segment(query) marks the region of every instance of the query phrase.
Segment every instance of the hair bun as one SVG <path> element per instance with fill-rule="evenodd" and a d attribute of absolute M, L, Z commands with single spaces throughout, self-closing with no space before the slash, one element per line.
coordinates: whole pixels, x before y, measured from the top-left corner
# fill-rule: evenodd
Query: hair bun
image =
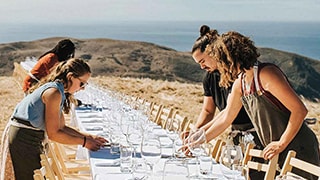
<path fill-rule="evenodd" d="M 206 25 L 202 25 L 200 28 L 200 36 L 203 36 L 210 31 L 210 27 Z"/>

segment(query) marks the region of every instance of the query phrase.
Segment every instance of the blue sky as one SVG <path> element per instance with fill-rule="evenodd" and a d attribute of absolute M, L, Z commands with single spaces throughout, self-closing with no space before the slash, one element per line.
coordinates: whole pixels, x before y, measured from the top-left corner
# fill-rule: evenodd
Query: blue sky
<path fill-rule="evenodd" d="M 147 20 L 158 21 L 181 20 L 204 21 L 315 21 L 320 22 L 320 0 L 0 0 L 0 22 L 31 22 L 38 23 L 45 22 L 54 23 L 58 22 L 65 23 L 80 23 L 111 21 L 122 21 Z"/>

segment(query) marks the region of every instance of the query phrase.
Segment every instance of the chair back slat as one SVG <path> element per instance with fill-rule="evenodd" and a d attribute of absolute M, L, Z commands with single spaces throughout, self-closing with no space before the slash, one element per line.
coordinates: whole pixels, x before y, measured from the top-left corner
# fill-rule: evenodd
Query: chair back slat
<path fill-rule="evenodd" d="M 253 161 L 252 158 L 252 157 L 263 158 L 263 152 L 262 150 L 254 149 L 254 145 L 250 143 L 249 143 L 246 148 L 246 150 L 243 161 L 243 166 L 249 169 L 253 169 L 258 171 L 262 171 L 266 173 L 265 174 L 264 180 L 268 180 L 276 178 L 275 177 L 278 164 L 278 161 L 279 155 L 274 156 L 271 160 L 268 161 L 268 163 L 258 162 Z"/>
<path fill-rule="evenodd" d="M 296 152 L 292 150 L 290 150 L 287 155 L 286 159 L 281 170 L 280 174 L 283 175 L 288 174 L 292 174 L 297 175 L 291 172 L 293 167 L 299 169 L 316 176 L 320 179 L 320 167 L 302 160 L 295 157 L 296 156 Z"/>

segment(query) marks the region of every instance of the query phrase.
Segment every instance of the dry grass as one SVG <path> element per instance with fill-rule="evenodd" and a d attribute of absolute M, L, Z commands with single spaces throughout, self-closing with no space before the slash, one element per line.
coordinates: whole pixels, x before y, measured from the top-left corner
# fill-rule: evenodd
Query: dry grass
<path fill-rule="evenodd" d="M 162 104 L 168 107 L 172 107 L 178 110 L 189 118 L 195 120 L 201 110 L 203 97 L 202 96 L 202 84 L 190 84 L 147 79 L 124 78 L 114 77 L 96 77 L 91 79 L 91 83 L 93 83 L 102 86 L 111 90 L 139 97 Z M 0 105 L 1 103 L 0 110 L 2 112 L 0 118 L 0 133 L 2 134 L 3 129 L 12 113 L 15 106 L 24 96 L 18 81 L 12 76 L 7 77 L 0 77 Z M 317 135 L 319 142 L 320 140 L 320 103 L 316 103 L 304 100 L 303 99 L 309 111 L 307 117 L 314 117 L 318 119 L 317 124 L 310 126 Z M 11 179 L 12 175 L 8 174 L 6 179 Z"/>
<path fill-rule="evenodd" d="M 110 89 L 114 91 L 119 92 L 130 95 L 141 97 L 145 99 L 160 103 L 168 107 L 172 107 L 179 110 L 183 114 L 192 120 L 196 120 L 199 113 L 201 109 L 203 100 L 203 92 L 201 83 L 195 84 L 191 84 L 175 82 L 171 82 L 159 80 L 143 79 L 130 78 L 110 77 L 96 77 L 91 79 L 92 82 L 106 88 Z M 317 124 L 308 126 L 313 129 L 317 136 L 320 143 L 320 103 L 317 103 L 302 99 L 309 111 L 306 117 L 314 118 L 318 119 Z"/>

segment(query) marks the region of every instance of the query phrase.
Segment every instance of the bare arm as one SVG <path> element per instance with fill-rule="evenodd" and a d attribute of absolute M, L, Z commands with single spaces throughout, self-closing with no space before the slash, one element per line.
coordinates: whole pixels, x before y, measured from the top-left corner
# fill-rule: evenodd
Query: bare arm
<path fill-rule="evenodd" d="M 213 122 L 211 126 L 206 130 L 206 133 L 207 141 L 210 141 L 220 135 L 227 128 L 231 125 L 233 121 L 236 117 L 240 110 L 242 106 L 241 100 L 240 99 L 241 97 L 240 80 L 238 79 L 234 82 L 231 93 L 228 97 L 227 104 L 226 108 L 217 115 L 212 121 Z"/>
<path fill-rule="evenodd" d="M 83 145 L 85 136 L 87 139 L 85 145 L 88 149 L 94 150 L 98 150 L 102 144 L 107 141 L 102 138 L 95 139 L 65 125 L 64 117 L 60 110 L 61 96 L 60 92 L 54 88 L 49 88 L 42 94 L 42 99 L 45 105 L 45 121 L 47 134 L 50 139 L 60 143 L 67 144 L 76 144 Z"/>
<path fill-rule="evenodd" d="M 214 116 L 216 108 L 216 106 L 214 102 L 212 97 L 210 96 L 204 96 L 202 109 L 197 120 L 195 127 L 198 128 L 202 127 L 212 120 Z"/>
<path fill-rule="evenodd" d="M 293 139 L 299 130 L 303 122 L 303 120 L 307 113 L 307 110 L 303 103 L 287 81 L 285 77 L 278 68 L 271 66 L 267 66 L 261 70 L 260 75 L 261 82 L 264 89 L 272 94 L 291 112 L 288 124 L 286 128 L 279 141 L 270 143 L 264 150 L 265 154 L 264 158 L 268 159 L 272 158 L 274 155 L 279 153 L 283 151 Z"/>

